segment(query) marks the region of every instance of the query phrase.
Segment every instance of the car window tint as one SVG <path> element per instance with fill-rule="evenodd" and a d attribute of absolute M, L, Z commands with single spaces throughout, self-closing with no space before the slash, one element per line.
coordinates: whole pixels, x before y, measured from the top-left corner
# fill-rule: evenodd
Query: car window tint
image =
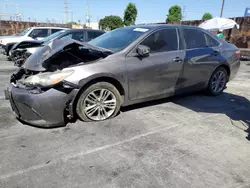
<path fill-rule="evenodd" d="M 184 29 L 184 36 L 186 44 L 186 48 L 188 49 L 197 48 L 203 48 L 207 47 L 206 42 L 205 36 L 203 32 L 198 30 L 192 29 Z"/>
<path fill-rule="evenodd" d="M 85 41 L 84 32 L 83 31 L 79 31 L 77 32 L 73 32 L 72 35 L 72 39 L 83 42 Z"/>
<path fill-rule="evenodd" d="M 212 47 L 220 45 L 218 44 L 220 43 L 213 38 L 207 34 L 204 33 L 206 41 L 207 47 Z"/>
<path fill-rule="evenodd" d="M 72 39 L 73 34 L 71 33 L 67 33 L 69 34 L 65 34 L 65 35 L 60 37 L 60 39 L 66 39 L 67 38 Z"/>
<path fill-rule="evenodd" d="M 57 32 L 63 30 L 61 29 L 51 29 L 51 34 L 53 34 Z"/>
<path fill-rule="evenodd" d="M 48 36 L 49 35 L 48 31 L 50 30 L 47 29 L 34 29 L 30 34 L 29 36 L 32 36 L 36 38 L 39 37 L 43 37 L 43 38 Z"/>
<path fill-rule="evenodd" d="M 165 29 L 163 30 L 157 31 L 152 34 L 144 40 L 141 44 L 149 47 L 151 53 L 169 51 L 174 51 L 178 50 L 178 42 L 176 29 Z"/>
<path fill-rule="evenodd" d="M 102 32 L 92 31 L 88 31 L 88 41 L 89 41 L 98 37 L 103 34 Z"/>

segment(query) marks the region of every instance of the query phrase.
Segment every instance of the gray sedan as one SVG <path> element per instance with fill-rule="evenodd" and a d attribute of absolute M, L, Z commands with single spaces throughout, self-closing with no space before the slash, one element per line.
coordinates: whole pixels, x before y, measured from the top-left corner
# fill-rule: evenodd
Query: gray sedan
<path fill-rule="evenodd" d="M 204 90 L 211 95 L 218 95 L 222 93 L 228 81 L 234 78 L 240 66 L 240 52 L 236 47 L 197 27 L 173 25 L 145 25 L 121 28 L 111 31 L 87 43 L 83 43 L 70 39 L 58 40 L 44 47 L 29 57 L 22 68 L 12 75 L 11 83 L 5 91 L 5 95 L 10 101 L 13 110 L 18 118 L 23 122 L 38 126 L 51 127 L 64 125 L 68 122 L 78 119 L 85 121 L 99 121 L 114 117 L 119 112 L 120 107 L 170 96 L 185 92 Z"/>

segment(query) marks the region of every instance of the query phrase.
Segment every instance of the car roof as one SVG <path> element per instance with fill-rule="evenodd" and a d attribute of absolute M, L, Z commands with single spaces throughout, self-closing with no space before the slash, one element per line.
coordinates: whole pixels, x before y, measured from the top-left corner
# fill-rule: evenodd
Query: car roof
<path fill-rule="evenodd" d="M 86 28 L 83 29 L 68 29 L 71 31 L 80 31 L 78 30 L 83 31 L 93 31 L 102 32 L 106 32 L 102 30 L 97 30 Z"/>
<path fill-rule="evenodd" d="M 83 29 L 68 29 L 65 31 L 69 32 L 80 31 L 94 31 L 104 33 L 106 32 L 102 30 L 100 30 L 86 29 L 87 28 Z"/>
<path fill-rule="evenodd" d="M 199 28 L 196 26 L 184 25 L 168 24 L 143 24 L 139 25 L 130 26 L 127 28 L 143 28 L 151 30 L 163 28 Z"/>
<path fill-rule="evenodd" d="M 66 30 L 71 28 L 56 27 L 29 27 L 32 29 L 44 29 L 42 28 L 49 29 L 65 29 Z"/>

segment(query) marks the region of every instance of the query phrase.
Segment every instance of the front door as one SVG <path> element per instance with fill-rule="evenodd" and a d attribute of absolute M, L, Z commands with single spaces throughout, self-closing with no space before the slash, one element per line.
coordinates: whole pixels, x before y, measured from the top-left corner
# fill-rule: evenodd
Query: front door
<path fill-rule="evenodd" d="M 135 55 L 136 49 L 135 49 L 127 56 L 126 61 L 128 75 L 129 95 L 129 99 L 132 100 L 147 98 L 161 95 L 174 92 L 175 88 L 183 66 L 184 52 L 179 50 L 178 38 L 178 34 L 177 29 L 173 28 L 171 29 L 162 29 L 154 32 L 144 39 L 140 44 L 148 46 L 150 49 L 150 53 L 148 57 L 141 58 Z"/>

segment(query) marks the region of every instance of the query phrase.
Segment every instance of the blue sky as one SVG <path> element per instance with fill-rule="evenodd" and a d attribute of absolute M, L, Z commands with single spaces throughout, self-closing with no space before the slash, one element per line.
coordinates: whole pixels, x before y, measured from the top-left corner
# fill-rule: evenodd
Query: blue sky
<path fill-rule="evenodd" d="M 123 17 L 124 10 L 126 6 L 130 1 L 136 4 L 138 11 L 138 15 L 136 23 L 145 23 L 164 22 L 169 8 L 173 5 L 179 5 L 185 8 L 184 20 L 190 20 L 201 19 L 202 15 L 206 12 L 210 12 L 214 16 L 220 16 L 221 0 L 132 0 L 89 0 L 90 6 L 91 21 L 95 22 L 100 19 L 107 15 L 118 15 Z M 0 12 L 6 12 L 6 7 L 2 3 L 6 2 L 18 4 L 19 8 L 19 12 L 23 13 L 24 15 L 23 19 L 27 21 L 29 17 L 31 21 L 46 21 L 46 19 L 55 20 L 60 24 L 64 19 L 64 0 L 0 0 Z M 225 0 L 224 17 L 244 16 L 245 7 L 250 7 L 250 0 Z M 87 0 L 68 0 L 69 11 L 73 13 L 73 21 L 81 20 L 81 23 L 85 23 L 85 15 Z M 16 9 L 8 5 L 7 9 L 9 13 L 15 13 Z M 69 19 L 71 19 L 71 14 L 69 14 Z"/>

